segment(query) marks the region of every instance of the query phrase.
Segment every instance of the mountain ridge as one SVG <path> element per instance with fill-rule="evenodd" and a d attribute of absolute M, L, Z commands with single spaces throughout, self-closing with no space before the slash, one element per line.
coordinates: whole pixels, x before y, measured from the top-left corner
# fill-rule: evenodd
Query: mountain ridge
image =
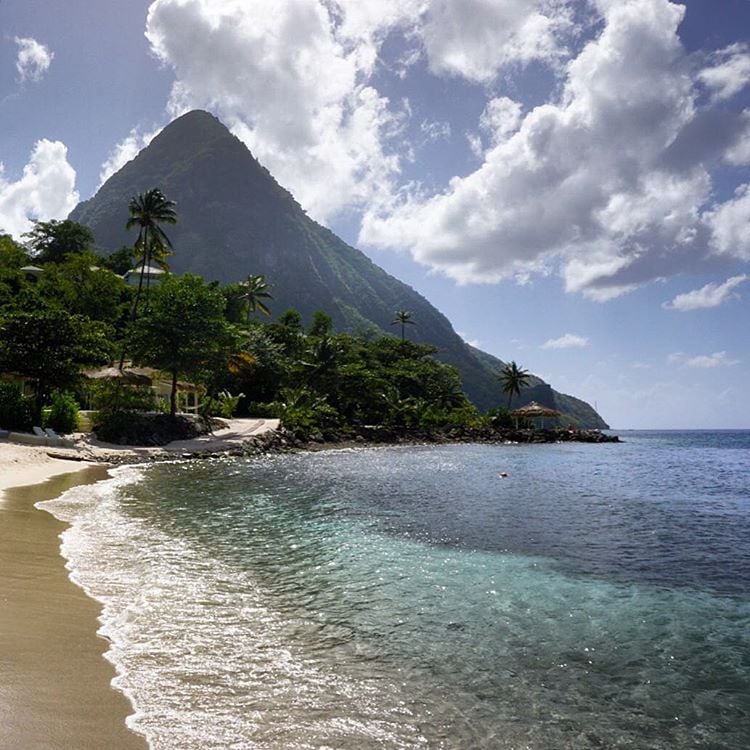
<path fill-rule="evenodd" d="M 408 331 L 412 340 L 438 346 L 438 358 L 458 367 L 467 396 L 482 410 L 501 404 L 502 398 L 496 375 L 504 362 L 469 346 L 456 333 L 447 317 L 414 289 L 387 273 L 360 251 L 308 217 L 298 202 L 218 119 L 206 111 L 194 110 L 169 123 L 142 151 L 107 180 L 93 197 L 79 204 L 68 217 L 92 228 L 99 252 L 110 252 L 133 242 L 133 233 L 125 230 L 128 203 L 133 196 L 157 186 L 177 204 L 178 223 L 167 231 L 177 252 L 168 259 L 173 273 L 196 273 L 211 281 L 230 283 L 240 281 L 252 273 L 264 274 L 271 284 L 275 314 L 294 306 L 307 321 L 318 308 L 330 314 L 337 329 L 365 334 L 394 333 L 390 326 L 396 309 L 409 309 L 416 324 Z M 599 415 L 584 401 L 558 392 L 536 377 L 530 388 L 524 389 L 515 406 L 536 400 L 558 409 L 584 427 L 607 427 Z"/>

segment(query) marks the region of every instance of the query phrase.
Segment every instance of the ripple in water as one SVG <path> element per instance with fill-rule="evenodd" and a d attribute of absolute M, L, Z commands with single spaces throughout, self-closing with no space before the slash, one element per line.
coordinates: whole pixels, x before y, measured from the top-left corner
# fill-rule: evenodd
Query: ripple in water
<path fill-rule="evenodd" d="M 746 749 L 750 744 L 750 620 L 748 444 L 708 446 L 645 435 L 614 446 L 454 446 L 338 452 L 118 470 L 115 480 L 74 490 L 46 507 L 74 523 L 63 538 L 75 579 L 104 604 L 102 632 L 113 642 L 109 656 L 119 670 L 118 686 L 131 696 L 138 710 L 132 725 L 147 736 L 153 748 L 659 748 Z M 705 479 L 706 470 L 722 477 L 723 490 Z"/>

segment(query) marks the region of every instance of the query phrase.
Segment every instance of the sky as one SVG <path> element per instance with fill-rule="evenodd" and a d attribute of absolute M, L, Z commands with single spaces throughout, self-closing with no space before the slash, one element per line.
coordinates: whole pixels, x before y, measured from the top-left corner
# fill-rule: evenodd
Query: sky
<path fill-rule="evenodd" d="M 220 118 L 314 218 L 421 293 L 446 314 L 463 339 L 507 361 L 514 360 L 561 391 L 589 401 L 615 429 L 750 428 L 750 0 L 326 0 L 0 0 L 0 229 L 20 239 L 33 220 L 63 219 L 175 117 L 194 108 L 207 109 Z"/>

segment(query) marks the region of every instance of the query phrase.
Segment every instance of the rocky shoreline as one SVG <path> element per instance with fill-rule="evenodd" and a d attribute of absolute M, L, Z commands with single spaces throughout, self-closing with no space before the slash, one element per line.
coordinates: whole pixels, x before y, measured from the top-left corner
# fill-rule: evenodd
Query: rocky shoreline
<path fill-rule="evenodd" d="M 362 426 L 345 432 L 312 435 L 309 440 L 301 440 L 283 427 L 252 436 L 233 446 L 206 444 L 193 450 L 175 450 L 168 446 L 152 449 L 145 455 L 123 446 L 76 456 L 80 460 L 94 461 L 115 465 L 149 462 L 217 458 L 223 456 L 254 456 L 292 452 L 330 450 L 370 446 L 469 443 L 508 445 L 517 444 L 548 444 L 565 442 L 600 443 L 620 443 L 619 436 L 605 434 L 597 430 L 533 429 L 456 428 L 447 432 L 401 429 L 379 426 Z M 60 451 L 48 452 L 50 456 L 61 458 L 74 458 L 69 453 Z"/>

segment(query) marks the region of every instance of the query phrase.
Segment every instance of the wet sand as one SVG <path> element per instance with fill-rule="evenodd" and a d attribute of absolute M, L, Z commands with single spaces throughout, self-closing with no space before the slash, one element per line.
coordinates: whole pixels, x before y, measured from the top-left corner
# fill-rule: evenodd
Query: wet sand
<path fill-rule="evenodd" d="M 59 536 L 66 526 L 49 514 L 34 507 L 34 503 L 56 497 L 70 487 L 105 478 L 107 469 L 97 466 L 54 477 L 41 484 L 1 491 L 0 506 L 0 749 L 16 750 L 148 750 L 146 740 L 127 729 L 125 720 L 133 711 L 130 701 L 110 684 L 115 675 L 114 667 L 102 657 L 108 643 L 96 635 L 100 606 L 69 580 L 59 549 Z"/>

